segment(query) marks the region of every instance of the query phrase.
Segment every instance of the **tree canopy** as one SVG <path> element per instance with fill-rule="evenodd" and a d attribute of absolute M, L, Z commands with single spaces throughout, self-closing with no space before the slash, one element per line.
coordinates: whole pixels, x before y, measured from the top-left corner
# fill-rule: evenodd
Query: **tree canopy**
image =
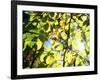
<path fill-rule="evenodd" d="M 61 67 L 80 66 L 88 66 L 90 63 L 89 59 L 90 49 L 90 27 L 89 18 L 90 20 L 89 14 L 85 13 L 77 13 L 59 12 L 51 12 L 27 11 L 23 11 L 23 37 L 23 68 L 37 68 L 56 67 Z"/>

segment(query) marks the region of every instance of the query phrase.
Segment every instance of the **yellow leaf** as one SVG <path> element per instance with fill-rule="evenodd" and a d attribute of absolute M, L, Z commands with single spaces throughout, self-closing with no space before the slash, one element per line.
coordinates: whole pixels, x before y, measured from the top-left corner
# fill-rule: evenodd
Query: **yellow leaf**
<path fill-rule="evenodd" d="M 85 50 L 81 50 L 83 51 L 79 52 L 79 55 L 84 58 L 88 55 L 86 54 Z"/>
<path fill-rule="evenodd" d="M 63 33 L 62 31 L 61 36 L 65 41 L 67 38 L 67 34 L 64 32 Z"/>
<path fill-rule="evenodd" d="M 59 60 L 60 58 L 59 53 L 55 52 L 54 55 L 55 60 Z"/>
<path fill-rule="evenodd" d="M 46 60 L 47 65 L 48 64 L 52 64 L 55 60 L 52 56 L 48 56 Z"/>
<path fill-rule="evenodd" d="M 83 16 L 81 17 L 83 21 L 87 20 L 87 16 Z"/>
<path fill-rule="evenodd" d="M 76 19 L 77 24 L 81 27 L 83 26 L 83 21 Z"/>
<path fill-rule="evenodd" d="M 65 31 L 66 29 L 68 32 L 69 27 L 68 23 L 65 27 Z"/>
<path fill-rule="evenodd" d="M 76 41 L 74 40 L 72 40 L 72 46 L 75 51 L 78 47 L 78 45 Z"/>
<path fill-rule="evenodd" d="M 66 53 L 66 60 L 68 63 L 72 63 L 72 62 L 74 58 L 73 54 L 71 52 L 67 52 L 69 53 Z"/>
<path fill-rule="evenodd" d="M 51 43 L 53 46 L 56 41 L 52 39 L 51 42 Z"/>
<path fill-rule="evenodd" d="M 72 29 L 73 28 L 73 24 L 71 22 L 70 24 L 70 29 Z"/>
<path fill-rule="evenodd" d="M 48 54 L 45 53 L 42 53 L 40 57 L 40 61 L 43 62 L 44 61 L 44 57 Z"/>
<path fill-rule="evenodd" d="M 76 59 L 75 65 L 78 66 L 81 62 L 82 64 L 82 61 L 78 56 Z"/>
<path fill-rule="evenodd" d="M 74 33 L 76 33 L 75 36 L 76 38 L 81 39 L 81 30 L 79 29 Z"/>
<path fill-rule="evenodd" d="M 42 46 L 43 43 L 42 42 L 38 37 L 36 44 L 37 46 L 37 50 L 39 50 Z"/>
<path fill-rule="evenodd" d="M 90 38 L 90 32 L 85 32 L 86 39 L 89 40 Z"/>
<path fill-rule="evenodd" d="M 59 27 L 58 32 L 60 33 L 62 31 Z"/>
<path fill-rule="evenodd" d="M 77 16 L 73 16 L 72 15 L 73 19 L 77 19 Z"/>
<path fill-rule="evenodd" d="M 85 31 L 86 32 L 90 30 L 90 27 L 88 26 L 86 26 Z"/>
<path fill-rule="evenodd" d="M 51 66 L 54 68 L 61 68 L 63 64 L 62 62 L 58 61 L 56 62 Z"/>
<path fill-rule="evenodd" d="M 73 22 L 73 25 L 76 27 L 79 25 L 75 22 Z"/>
<path fill-rule="evenodd" d="M 70 37 L 68 40 L 68 45 L 69 47 L 72 43 L 72 39 Z"/>
<path fill-rule="evenodd" d="M 56 50 L 62 50 L 63 48 L 63 44 L 59 43 L 56 48 Z"/>
<path fill-rule="evenodd" d="M 63 27 L 64 25 L 64 20 L 61 20 L 60 22 L 60 26 Z"/>
<path fill-rule="evenodd" d="M 51 27 L 49 25 L 48 28 L 46 31 L 47 32 L 51 31 Z"/>
<path fill-rule="evenodd" d="M 83 21 L 79 20 L 78 19 L 78 23 L 81 28 L 83 25 Z"/>
<path fill-rule="evenodd" d="M 90 47 L 90 41 L 88 41 L 87 46 Z"/>
<path fill-rule="evenodd" d="M 69 16 L 66 23 L 69 23 L 70 22 L 70 18 Z"/>

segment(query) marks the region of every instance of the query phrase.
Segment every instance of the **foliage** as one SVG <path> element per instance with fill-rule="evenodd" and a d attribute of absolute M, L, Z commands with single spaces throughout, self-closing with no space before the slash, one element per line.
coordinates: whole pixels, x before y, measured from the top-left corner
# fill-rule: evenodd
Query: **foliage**
<path fill-rule="evenodd" d="M 46 12 L 28 11 L 23 11 L 23 68 L 28 68 L 26 67 L 33 68 L 37 68 L 54 67 L 61 67 L 78 66 L 88 66 L 90 63 L 89 59 L 90 49 L 90 33 L 89 18 L 89 14 L 81 13 L 72 13 L 50 12 Z"/>

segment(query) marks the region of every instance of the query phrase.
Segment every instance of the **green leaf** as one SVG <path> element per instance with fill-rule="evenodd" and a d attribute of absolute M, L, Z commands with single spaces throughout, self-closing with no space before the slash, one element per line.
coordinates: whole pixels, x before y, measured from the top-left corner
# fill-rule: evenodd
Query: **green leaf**
<path fill-rule="evenodd" d="M 31 23 L 35 26 L 37 25 L 37 22 L 35 22 Z"/>
<path fill-rule="evenodd" d="M 58 25 L 58 21 L 56 19 L 55 21 L 55 25 Z"/>

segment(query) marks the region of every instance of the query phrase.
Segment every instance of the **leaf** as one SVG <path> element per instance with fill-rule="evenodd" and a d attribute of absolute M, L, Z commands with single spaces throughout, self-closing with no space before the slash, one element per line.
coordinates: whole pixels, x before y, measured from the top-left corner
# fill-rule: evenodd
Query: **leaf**
<path fill-rule="evenodd" d="M 79 28 L 75 33 L 75 37 L 79 39 L 81 39 L 81 30 Z"/>
<path fill-rule="evenodd" d="M 55 20 L 58 14 L 56 13 L 58 12 L 55 12 L 53 17 L 51 17 Z"/>
<path fill-rule="evenodd" d="M 58 21 L 56 19 L 55 21 L 55 25 L 57 26 L 58 25 Z"/>
<path fill-rule="evenodd" d="M 35 42 L 29 41 L 25 41 L 23 51 L 25 50 L 27 46 L 31 48 L 34 46 Z"/>
<path fill-rule="evenodd" d="M 30 33 L 24 33 L 23 36 L 23 40 L 28 41 L 30 40 L 31 41 L 34 37 L 35 36 Z"/>
<path fill-rule="evenodd" d="M 60 58 L 60 56 L 58 52 L 56 51 L 51 51 L 52 54 L 53 52 L 53 56 L 55 60 L 59 60 Z"/>
<path fill-rule="evenodd" d="M 80 51 L 84 50 L 84 41 L 83 43 L 80 39 L 76 39 L 72 41 L 72 46 L 73 50 L 77 50 Z"/>
<path fill-rule="evenodd" d="M 35 22 L 31 23 L 35 26 L 37 25 L 37 22 Z"/>
<path fill-rule="evenodd" d="M 60 22 L 60 26 L 63 27 L 64 25 L 64 20 L 61 20 Z"/>
<path fill-rule="evenodd" d="M 55 45 L 56 50 L 62 50 L 63 48 L 63 44 L 59 43 L 57 43 L 56 47 Z"/>
<path fill-rule="evenodd" d="M 65 41 L 67 39 L 67 35 L 64 31 L 62 33 L 61 31 L 61 36 Z"/>
<path fill-rule="evenodd" d="M 82 21 L 83 21 L 87 20 L 87 16 L 81 16 Z"/>
<path fill-rule="evenodd" d="M 66 59 L 65 60 L 70 64 L 72 64 L 74 61 L 75 56 L 72 55 L 74 54 L 70 51 L 66 53 Z"/>
<path fill-rule="evenodd" d="M 30 17 L 29 21 L 32 21 L 33 19 L 33 15 L 31 16 Z"/>
<path fill-rule="evenodd" d="M 76 27 L 79 25 L 75 22 L 73 22 L 73 27 Z M 74 28 L 74 29 L 75 29 L 76 28 Z"/>
<path fill-rule="evenodd" d="M 68 23 L 65 27 L 65 30 L 68 31 L 69 27 Z"/>
<path fill-rule="evenodd" d="M 78 45 L 76 41 L 74 40 L 72 40 L 72 47 L 75 51 L 78 47 Z"/>
<path fill-rule="evenodd" d="M 68 16 L 66 24 L 67 23 L 71 22 L 70 21 L 70 16 L 69 18 Z"/>
<path fill-rule="evenodd" d="M 54 68 L 61 68 L 63 65 L 62 61 L 57 61 L 51 66 Z"/>
<path fill-rule="evenodd" d="M 39 22 L 37 25 L 37 28 L 41 28 L 41 24 Z"/>
<path fill-rule="evenodd" d="M 82 50 L 82 51 L 78 53 L 82 58 L 85 58 L 87 56 L 87 52 L 86 54 L 85 50 Z"/>
<path fill-rule="evenodd" d="M 55 60 L 52 56 L 48 56 L 46 59 L 46 63 L 48 64 L 52 64 Z"/>
<path fill-rule="evenodd" d="M 41 21 L 40 23 L 41 27 L 43 27 L 48 23 L 44 22 Z"/>
<path fill-rule="evenodd" d="M 78 66 L 81 64 L 82 64 L 82 60 L 79 56 L 76 58 L 75 65 Z"/>
<path fill-rule="evenodd" d="M 83 26 L 88 26 L 89 24 L 89 20 L 85 20 L 83 23 Z"/>
<path fill-rule="evenodd" d="M 64 13 L 62 17 L 65 21 L 66 18 L 66 14 Z"/>
<path fill-rule="evenodd" d="M 38 50 L 42 47 L 43 44 L 42 41 L 38 38 L 36 43 L 37 47 L 37 51 Z"/>
<path fill-rule="evenodd" d="M 70 37 L 68 40 L 68 45 L 69 47 L 72 43 L 72 39 Z"/>
<path fill-rule="evenodd" d="M 46 31 L 47 33 L 51 31 L 51 26 L 49 25 L 45 27 L 48 27 L 48 29 L 46 29 Z"/>
<path fill-rule="evenodd" d="M 42 53 L 40 57 L 40 61 L 43 62 L 44 62 L 44 58 L 47 54 L 46 53 Z"/>
<path fill-rule="evenodd" d="M 90 40 L 90 32 L 85 32 L 86 39 L 89 40 Z"/>

